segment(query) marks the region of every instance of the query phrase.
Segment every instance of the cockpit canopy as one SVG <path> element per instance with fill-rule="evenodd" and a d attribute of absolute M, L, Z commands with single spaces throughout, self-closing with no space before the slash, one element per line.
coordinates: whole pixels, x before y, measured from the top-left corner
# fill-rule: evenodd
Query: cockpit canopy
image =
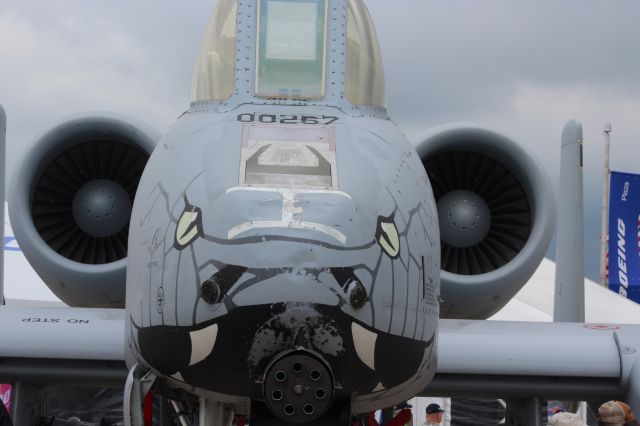
<path fill-rule="evenodd" d="M 332 15 L 339 12 L 328 7 L 328 0 L 257 0 L 257 22 L 255 72 L 253 96 L 265 99 L 325 100 L 330 104 L 332 99 L 327 99 L 327 63 L 336 59 L 340 46 L 345 50 L 346 62 L 344 76 L 345 98 L 354 105 L 370 105 L 383 107 L 385 103 L 385 88 L 381 54 L 372 21 L 362 0 L 348 0 L 346 41 L 329 38 L 329 25 L 336 25 Z M 194 73 L 192 96 L 192 101 L 225 101 L 233 95 L 236 85 L 235 69 L 237 45 L 237 22 L 238 0 L 220 0 L 209 23 Z"/>
<path fill-rule="evenodd" d="M 232 96 L 235 86 L 235 72 L 237 29 L 237 0 L 220 0 L 210 20 L 204 37 L 194 73 L 192 88 L 192 101 L 222 101 Z"/>
<path fill-rule="evenodd" d="M 384 107 L 386 102 L 385 97 L 385 80 L 381 53 L 374 25 L 364 3 L 360 0 L 348 0 L 347 32 L 346 77 L 345 85 L 347 99 L 355 105 L 368 105 Z"/>

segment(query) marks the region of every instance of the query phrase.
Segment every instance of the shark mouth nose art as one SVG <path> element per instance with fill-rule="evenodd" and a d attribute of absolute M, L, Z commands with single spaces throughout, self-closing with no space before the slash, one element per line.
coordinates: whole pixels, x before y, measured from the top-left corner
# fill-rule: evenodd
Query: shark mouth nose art
<path fill-rule="evenodd" d="M 372 370 L 375 370 L 375 348 L 378 335 L 375 333 L 366 329 L 360 325 L 354 322 L 352 325 L 352 332 L 355 350 L 360 360 Z"/>
<path fill-rule="evenodd" d="M 363 375 L 369 375 L 376 378 L 375 382 L 369 383 L 369 392 L 377 392 L 392 388 L 400 385 L 422 367 L 428 364 L 431 358 L 435 339 L 435 334 L 427 341 L 413 339 L 391 334 L 374 329 L 354 321 L 351 325 L 351 329 L 354 357 L 360 366 L 353 366 Z M 389 374 L 391 364 L 396 366 L 395 374 Z M 397 354 L 402 354 L 402 363 L 398 363 Z"/>
<path fill-rule="evenodd" d="M 183 381 L 184 370 L 199 365 L 213 354 L 219 339 L 220 326 L 216 323 L 210 324 L 204 327 L 192 327 L 158 326 L 138 329 L 138 344 L 142 353 L 146 355 L 147 360 L 155 369 L 164 374 Z"/>
<path fill-rule="evenodd" d="M 209 356 L 213 351 L 216 342 L 218 331 L 218 324 L 213 324 L 203 329 L 190 332 L 189 334 L 191 342 L 191 354 L 189 364 L 190 367 L 201 362 Z"/>
<path fill-rule="evenodd" d="M 223 386 L 232 387 L 233 394 L 245 394 L 260 399 L 273 397 L 274 406 L 284 417 L 288 398 L 294 406 L 294 410 L 309 419 L 321 411 L 326 398 L 346 386 L 363 394 L 379 392 L 397 387 L 414 377 L 416 372 L 428 367 L 436 336 L 411 338 L 391 334 L 357 321 L 337 307 L 324 305 L 291 306 L 285 303 L 275 304 L 238 307 L 227 314 L 207 322 L 192 326 L 168 326 L 136 327 L 138 336 L 137 342 L 141 354 L 150 366 L 164 375 L 200 388 L 216 392 Z M 262 384 L 274 363 L 284 355 L 301 350 L 328 368 L 326 377 L 347 377 L 347 371 L 352 373 L 349 382 L 336 381 L 335 386 L 327 384 L 318 395 L 308 392 L 296 393 L 296 385 L 307 386 L 306 381 L 316 383 L 317 375 L 313 370 L 317 370 L 325 377 L 325 370 L 317 368 L 304 369 L 310 376 L 304 378 L 303 383 L 278 382 L 278 377 L 273 377 L 275 387 L 266 391 Z M 236 372 L 243 369 L 250 372 L 250 380 L 237 381 Z M 296 377 L 297 367 L 293 363 L 282 370 L 291 378 Z M 397 354 L 402 354 L 403 362 L 397 363 Z"/>

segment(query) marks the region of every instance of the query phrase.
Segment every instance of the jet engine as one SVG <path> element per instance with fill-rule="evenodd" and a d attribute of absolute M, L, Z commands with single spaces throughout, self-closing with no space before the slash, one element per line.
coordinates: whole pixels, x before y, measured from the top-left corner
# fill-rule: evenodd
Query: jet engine
<path fill-rule="evenodd" d="M 83 115 L 69 118 L 42 136 L 17 165 L 10 190 L 9 209 L 13 229 L 20 247 L 34 269 L 55 295 L 70 306 L 123 308 L 125 301 L 125 280 L 128 232 L 131 209 L 139 181 L 148 159 L 161 135 L 154 129 L 123 116 L 102 113 L 98 115 Z"/>
<path fill-rule="evenodd" d="M 486 319 L 503 307 L 531 277 L 540 263 L 550 242 L 555 211 L 554 200 L 549 181 L 543 170 L 525 150 L 509 138 L 490 130 L 467 125 L 458 125 L 437 128 L 422 138 L 416 147 L 430 180 L 437 205 L 441 238 L 441 318 Z"/>

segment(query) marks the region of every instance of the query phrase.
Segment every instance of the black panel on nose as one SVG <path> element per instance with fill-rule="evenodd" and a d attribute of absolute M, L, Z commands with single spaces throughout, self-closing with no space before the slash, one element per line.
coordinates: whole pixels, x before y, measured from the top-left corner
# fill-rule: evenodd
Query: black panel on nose
<path fill-rule="evenodd" d="M 179 372 L 187 383 L 199 388 L 218 392 L 247 396 L 260 401 L 264 396 L 263 379 L 273 360 L 287 351 L 304 349 L 326 364 L 334 379 L 335 387 L 335 399 L 347 398 L 354 392 L 365 394 L 370 393 L 379 383 L 388 389 L 402 384 L 413 377 L 423 364 L 434 341 L 433 337 L 427 342 L 382 332 L 358 321 L 359 326 L 377 335 L 375 347 L 375 366 L 373 370 L 360 359 L 355 348 L 352 330 L 354 318 L 335 306 L 322 305 L 277 303 L 268 305 L 257 305 L 238 307 L 216 319 L 191 326 L 155 326 L 138 329 L 140 353 L 147 363 L 161 372 L 169 376 Z M 201 330 L 214 324 L 219 327 L 213 351 L 197 364 L 189 366 L 191 355 L 191 339 L 189 333 Z M 273 397 L 274 388 L 269 395 Z"/>
<path fill-rule="evenodd" d="M 138 343 L 141 354 L 145 360 L 154 368 L 163 374 L 170 376 L 180 371 L 189 365 L 191 354 L 191 340 L 188 327 L 162 326 L 155 326 L 138 329 Z"/>

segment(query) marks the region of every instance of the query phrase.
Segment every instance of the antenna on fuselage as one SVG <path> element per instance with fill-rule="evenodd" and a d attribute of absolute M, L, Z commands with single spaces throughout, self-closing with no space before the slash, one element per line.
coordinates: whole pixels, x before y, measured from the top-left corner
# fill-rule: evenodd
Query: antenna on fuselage
<path fill-rule="evenodd" d="M 577 120 L 572 120 L 564 126 L 561 142 L 561 157 L 558 214 L 555 288 L 554 309 L 553 316 L 554 322 L 585 322 L 584 259 L 584 238 L 583 229 L 584 225 L 583 198 L 583 138 L 582 125 Z"/>

